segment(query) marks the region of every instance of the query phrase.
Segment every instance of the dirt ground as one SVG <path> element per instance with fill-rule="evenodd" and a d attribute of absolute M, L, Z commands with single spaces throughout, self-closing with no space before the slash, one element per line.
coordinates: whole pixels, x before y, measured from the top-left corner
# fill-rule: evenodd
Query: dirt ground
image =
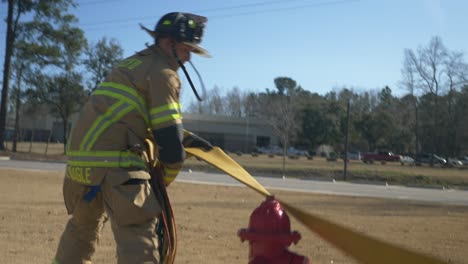
<path fill-rule="evenodd" d="M 468 206 L 450 206 L 393 200 L 375 199 L 309 194 L 270 190 L 279 198 L 303 209 L 372 236 L 419 251 L 437 256 L 449 263 L 467 263 L 468 255 Z M 191 184 L 176 182 L 169 188 L 178 226 L 178 251 L 176 263 L 247 263 L 248 243 L 241 243 L 236 234 L 239 229 L 247 227 L 251 212 L 263 201 L 263 197 L 246 188 Z M 63 205 L 61 189 L 63 175 L 59 173 L 26 170 L 22 171 L 5 169 L 0 169 L 0 262 L 14 264 L 51 263 L 59 238 L 68 218 Z M 297 245 L 289 247 L 291 250 L 309 257 L 312 263 L 356 263 L 309 231 L 291 217 L 292 229 L 302 233 L 302 239 Z M 110 227 L 106 226 L 99 246 L 93 263 L 116 263 L 114 243 Z"/>

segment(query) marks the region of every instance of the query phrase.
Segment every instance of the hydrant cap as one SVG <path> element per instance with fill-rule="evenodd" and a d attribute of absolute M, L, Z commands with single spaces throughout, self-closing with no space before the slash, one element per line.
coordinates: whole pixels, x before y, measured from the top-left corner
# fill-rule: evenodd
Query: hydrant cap
<path fill-rule="evenodd" d="M 261 241 L 266 242 L 283 244 L 288 246 L 292 243 L 296 243 L 302 238 L 298 231 L 291 232 L 290 227 L 290 221 L 288 216 L 280 204 L 273 196 L 269 196 L 262 204 L 253 211 L 251 215 L 248 229 L 239 229 L 238 234 L 242 241 L 247 240 L 252 242 L 254 241 L 259 242 Z"/>
<path fill-rule="evenodd" d="M 250 217 L 249 231 L 258 233 L 271 234 L 281 234 L 290 233 L 290 221 L 288 216 L 283 209 L 280 204 L 273 196 L 269 196 L 260 206 L 253 211 Z"/>

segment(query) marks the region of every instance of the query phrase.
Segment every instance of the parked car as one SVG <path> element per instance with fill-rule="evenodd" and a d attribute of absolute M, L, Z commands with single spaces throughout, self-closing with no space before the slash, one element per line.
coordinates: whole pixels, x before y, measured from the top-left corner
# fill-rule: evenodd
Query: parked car
<path fill-rule="evenodd" d="M 256 152 L 263 154 L 268 154 L 279 155 L 283 154 L 283 149 L 278 146 L 273 146 L 271 147 L 257 147 Z"/>
<path fill-rule="evenodd" d="M 433 154 L 424 153 L 416 156 L 415 160 L 415 164 L 419 166 L 421 166 L 422 164 L 435 165 L 447 166 L 447 161 L 443 158 L 435 154 Z"/>
<path fill-rule="evenodd" d="M 460 156 L 462 157 L 458 157 L 458 161 L 459 160 L 461 161 L 463 165 L 467 166 L 468 164 L 468 156 Z"/>
<path fill-rule="evenodd" d="M 392 152 L 384 151 L 378 151 L 380 152 L 370 153 L 365 153 L 361 156 L 361 160 L 365 163 L 373 163 L 374 161 L 389 162 L 399 162 L 400 160 L 400 155 L 393 154 Z"/>
<path fill-rule="evenodd" d="M 293 147 L 289 147 L 287 151 L 288 156 L 289 155 L 304 156 L 308 156 L 308 152 L 305 150 L 300 150 Z"/>
<path fill-rule="evenodd" d="M 453 158 L 448 158 L 447 160 L 447 164 L 452 167 L 455 166 L 455 167 L 459 166 L 463 166 L 463 164 L 459 159 Z"/>
<path fill-rule="evenodd" d="M 408 156 L 402 156 L 404 155 L 400 156 L 400 162 L 402 166 L 405 165 L 411 165 L 411 166 L 415 164 L 415 160 L 412 157 Z"/>
<path fill-rule="evenodd" d="M 327 161 L 337 161 L 338 155 L 336 152 L 329 152 L 326 158 Z"/>
<path fill-rule="evenodd" d="M 361 152 L 357 151 L 349 151 L 347 155 L 349 161 L 350 160 L 361 160 Z M 341 152 L 343 153 L 340 153 L 340 158 L 343 159 L 345 158 L 345 152 Z"/>

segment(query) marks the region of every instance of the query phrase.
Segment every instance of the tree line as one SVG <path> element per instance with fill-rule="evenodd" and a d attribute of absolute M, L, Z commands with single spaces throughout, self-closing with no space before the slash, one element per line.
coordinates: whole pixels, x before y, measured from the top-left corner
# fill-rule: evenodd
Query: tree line
<path fill-rule="evenodd" d="M 21 111 L 31 116 L 37 114 L 37 108 L 41 105 L 46 105 L 52 115 L 61 120 L 63 125 L 63 143 L 67 141 L 69 119 L 71 115 L 80 110 L 90 91 L 96 89 L 113 65 L 123 58 L 123 49 L 116 40 L 104 37 L 95 43 L 88 43 L 83 31 L 77 25 L 78 19 L 69 11 L 76 6 L 74 0 L 56 0 L 52 1 L 30 0 L 8 0 L 6 51 L 4 65 L 0 114 L 0 150 L 4 149 L 6 121 L 7 113 L 15 112 L 15 121 L 13 137 L 13 151 L 16 151 L 16 144 L 20 129 L 19 125 Z M 27 109 L 20 111 L 25 105 Z"/>
<path fill-rule="evenodd" d="M 414 153 L 429 152 L 449 156 L 468 153 L 468 67 L 462 52 L 448 50 L 439 37 L 433 37 L 426 46 L 404 50 L 401 84 L 406 90 L 406 94 L 396 97 L 388 86 L 372 91 L 359 92 L 345 88 L 320 95 L 302 87 L 290 77 L 278 77 L 274 79 L 275 88 L 258 93 L 246 92 L 235 86 L 224 94 L 219 87 L 214 87 L 203 102 L 192 102 L 186 111 L 195 113 L 225 115 L 240 117 L 257 117 L 267 121 L 278 136 L 284 149 L 290 146 L 311 150 L 322 144 L 329 144 L 339 151 L 344 150 L 344 137 L 348 133 L 350 150 L 372 151 L 378 149 L 385 149 L 400 153 Z M 53 115 L 63 122 L 64 143 L 68 134 L 69 117 L 81 108 L 89 93 L 96 89 L 114 64 L 122 59 L 123 50 L 116 40 L 103 37 L 96 43 L 88 43 L 83 31 L 77 25 L 78 19 L 69 11 L 77 5 L 73 0 L 42 1 L 38 0 L 3 0 L 1 5 L 8 5 L 6 42 L 0 112 L 0 150 L 4 149 L 5 130 L 7 112 L 15 113 L 14 149 L 19 129 L 20 113 L 35 115 L 37 106 L 46 105 Z M 345 115 L 348 102 L 351 108 L 349 122 Z"/>
<path fill-rule="evenodd" d="M 347 131 L 349 136 L 349 149 L 363 151 L 387 150 L 402 154 L 436 153 L 444 156 L 453 157 L 468 154 L 468 66 L 463 57 L 463 53 L 451 51 L 446 48 L 439 37 L 433 37 L 427 45 L 416 50 L 408 49 L 404 51 L 404 61 L 401 72 L 401 85 L 407 92 L 401 96 L 395 96 L 389 85 L 374 91 L 359 92 L 344 88 L 321 95 L 302 88 L 294 79 L 287 77 L 278 77 L 274 79 L 275 89 L 267 89 L 263 92 L 255 93 L 242 92 L 236 87 L 223 94 L 217 86 L 209 92 L 207 100 L 203 102 L 192 102 L 187 110 L 193 113 L 226 115 L 240 117 L 256 117 L 267 121 L 271 126 L 280 140 L 285 151 L 289 145 L 312 151 L 322 144 L 332 145 L 338 152 L 345 149 L 345 136 Z M 348 102 L 350 106 L 349 123 L 346 117 Z"/>

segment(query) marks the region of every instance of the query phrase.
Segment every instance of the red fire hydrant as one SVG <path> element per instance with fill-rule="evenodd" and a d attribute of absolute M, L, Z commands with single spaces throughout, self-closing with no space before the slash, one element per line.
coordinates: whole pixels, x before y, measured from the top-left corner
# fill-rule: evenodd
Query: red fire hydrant
<path fill-rule="evenodd" d="M 282 264 L 286 263 L 297 264 L 310 264 L 310 260 L 306 257 L 287 250 L 292 243 L 297 244 L 301 237 L 300 233 L 296 231 L 291 232 L 290 227 L 290 221 L 288 216 L 277 200 L 273 196 L 269 196 L 260 206 L 253 211 L 251 215 L 248 229 L 239 229 L 238 234 L 242 241 L 249 240 L 249 264 Z"/>

